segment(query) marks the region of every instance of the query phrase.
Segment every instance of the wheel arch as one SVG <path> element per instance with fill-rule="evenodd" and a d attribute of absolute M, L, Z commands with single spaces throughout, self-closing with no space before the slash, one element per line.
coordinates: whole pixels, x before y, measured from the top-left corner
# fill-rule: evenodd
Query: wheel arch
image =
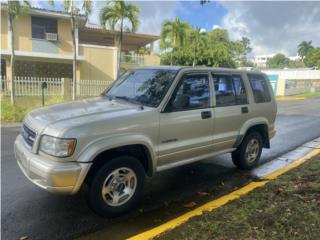
<path fill-rule="evenodd" d="M 263 147 L 266 148 L 270 148 L 270 143 L 269 132 L 268 123 L 267 119 L 261 118 L 262 119 L 251 120 L 247 122 L 246 122 L 240 131 L 240 133 L 234 145 L 235 148 L 237 148 L 242 142 L 245 136 L 249 133 L 254 131 L 260 133 L 263 141 Z"/>

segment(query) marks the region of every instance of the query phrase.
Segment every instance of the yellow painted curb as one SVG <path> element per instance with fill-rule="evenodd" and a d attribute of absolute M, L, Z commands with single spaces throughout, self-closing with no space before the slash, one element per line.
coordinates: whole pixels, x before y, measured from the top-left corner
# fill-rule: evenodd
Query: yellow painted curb
<path fill-rule="evenodd" d="M 274 172 L 264 177 L 263 177 L 262 181 L 256 182 L 252 182 L 245 186 L 237 190 L 210 202 L 207 203 L 178 217 L 167 222 L 159 226 L 129 238 L 127 240 L 144 240 L 151 239 L 167 231 L 175 228 L 189 220 L 190 218 L 201 215 L 207 211 L 211 211 L 215 209 L 224 205 L 230 201 L 237 199 L 246 194 L 259 187 L 263 186 L 272 180 L 276 179 L 277 177 L 298 166 L 315 156 L 320 154 L 320 149 L 313 150 L 305 156 L 290 164 L 285 167 Z"/>
<path fill-rule="evenodd" d="M 320 149 L 315 149 L 313 150 L 303 157 L 291 163 L 283 168 L 280 169 L 272 173 L 267 175 L 262 178 L 264 180 L 271 180 L 275 179 L 279 176 L 300 165 L 308 160 L 309 160 L 313 157 L 320 154 Z"/>
<path fill-rule="evenodd" d="M 276 97 L 276 100 L 281 101 L 285 101 L 288 100 L 286 101 L 293 100 L 304 100 L 307 98 L 305 97 Z"/>
<path fill-rule="evenodd" d="M 164 232 L 172 229 L 182 224 L 194 216 L 198 216 L 202 214 L 207 211 L 211 211 L 231 201 L 240 197 L 241 196 L 246 194 L 254 189 L 258 187 L 264 186 L 269 180 L 264 180 L 266 181 L 253 182 L 240 189 L 222 197 L 207 203 L 202 206 L 197 208 L 163 224 L 150 230 L 134 236 L 127 240 L 142 240 L 151 239 Z"/>

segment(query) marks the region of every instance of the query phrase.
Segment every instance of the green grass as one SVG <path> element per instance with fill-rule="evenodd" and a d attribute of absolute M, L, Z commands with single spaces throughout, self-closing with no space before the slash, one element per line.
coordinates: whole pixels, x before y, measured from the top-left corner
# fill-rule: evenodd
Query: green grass
<path fill-rule="evenodd" d="M 296 95 L 293 96 L 297 97 L 308 97 L 306 98 L 311 97 L 320 97 L 320 92 L 310 92 L 306 93 Z"/>
<path fill-rule="evenodd" d="M 266 239 L 270 240 L 283 239 L 320 239 L 320 158 L 310 161 L 269 183 L 265 187 L 255 190 L 244 197 L 229 203 L 226 205 L 217 209 L 212 212 L 208 212 L 201 216 L 192 218 L 191 220 L 177 228 L 161 235 L 157 239 L 186 239 L 190 240 L 223 239 Z"/>
<path fill-rule="evenodd" d="M 17 97 L 15 106 L 12 106 L 10 102 L 10 98 L 6 97 L 1 97 L 1 121 L 8 122 L 21 122 L 24 118 L 27 113 L 32 110 L 43 106 L 42 105 L 41 97 Z M 45 105 L 48 105 L 56 103 L 63 102 L 63 99 L 59 97 L 46 97 L 45 101 Z"/>

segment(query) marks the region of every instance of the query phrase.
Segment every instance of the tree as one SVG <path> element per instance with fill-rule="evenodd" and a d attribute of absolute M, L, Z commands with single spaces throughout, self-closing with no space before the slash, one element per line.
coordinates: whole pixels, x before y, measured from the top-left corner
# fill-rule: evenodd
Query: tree
<path fill-rule="evenodd" d="M 184 46 L 187 37 L 187 33 L 188 31 L 191 27 L 190 25 L 182 21 L 178 18 L 177 18 L 173 21 L 165 21 L 162 26 L 161 31 L 161 40 L 160 44 L 161 48 L 168 49 L 166 48 L 171 48 L 171 57 L 172 55 L 174 50 L 177 48 Z M 170 64 L 172 65 L 172 58 Z"/>
<path fill-rule="evenodd" d="M 63 0 L 64 10 L 70 13 L 71 28 L 71 32 L 73 45 L 73 75 L 72 73 L 73 78 L 72 97 L 74 101 L 76 98 L 76 89 L 77 79 L 76 75 L 77 69 L 77 56 L 76 35 L 76 31 L 78 28 L 78 22 L 81 10 L 84 14 L 86 21 L 87 21 L 88 16 L 91 14 L 92 10 L 92 1 L 90 0 L 81 0 L 83 1 L 75 0 Z M 54 0 L 49 0 L 49 5 L 54 5 Z M 77 6 L 82 5 L 81 9 Z"/>
<path fill-rule="evenodd" d="M 267 62 L 267 66 L 270 68 L 282 68 L 286 67 L 289 63 L 289 59 L 283 54 L 281 53 L 279 53 L 274 56 Z"/>
<path fill-rule="evenodd" d="M 233 54 L 234 52 L 234 57 L 239 65 L 242 66 L 244 66 L 248 64 L 249 63 L 247 60 L 247 56 L 252 50 L 252 48 L 250 46 L 250 40 L 246 37 L 242 37 L 242 39 L 235 42 L 234 43 L 233 45 L 234 49 Z"/>
<path fill-rule="evenodd" d="M 230 41 L 229 36 L 227 30 L 223 29 L 217 28 L 208 33 L 210 38 L 211 43 L 216 44 L 221 43 L 225 45 L 229 45 Z"/>
<path fill-rule="evenodd" d="M 193 62 L 192 66 L 194 67 L 196 65 L 197 61 L 197 57 L 198 51 L 200 47 L 200 43 L 205 34 L 206 33 L 202 32 L 200 27 L 196 27 L 196 28 L 192 30 L 190 34 L 190 38 L 192 43 L 193 49 Z"/>
<path fill-rule="evenodd" d="M 312 45 L 312 41 L 302 41 L 298 46 L 298 55 L 303 59 L 307 56 L 309 52 L 313 50 L 314 47 Z"/>
<path fill-rule="evenodd" d="M 15 92 L 14 77 L 15 57 L 14 38 L 14 34 L 13 23 L 14 19 L 15 19 L 25 14 L 26 14 L 30 7 L 30 5 L 29 1 L 8 1 L 8 6 L 7 4 L 8 12 L 8 16 L 9 30 L 11 39 L 11 61 L 10 59 L 11 65 L 11 72 L 10 74 L 12 79 L 11 80 L 11 97 L 10 95 L 11 100 L 11 104 L 15 105 Z"/>
<path fill-rule="evenodd" d="M 100 21 L 101 25 L 106 29 L 107 25 L 111 28 L 111 30 L 115 31 L 116 27 L 120 24 L 119 48 L 118 61 L 118 68 L 117 75 L 119 75 L 120 63 L 121 54 L 123 37 L 124 26 L 124 22 L 127 21 L 131 24 L 131 28 L 127 27 L 126 29 L 127 31 L 136 32 L 139 24 L 139 15 L 140 11 L 138 7 L 132 4 L 126 3 L 122 0 L 117 1 L 112 1 L 107 3 L 107 6 L 103 7 L 100 12 Z"/>
<path fill-rule="evenodd" d="M 308 67 L 316 67 L 320 68 L 320 48 L 315 48 L 309 52 L 305 59 L 305 62 Z"/>

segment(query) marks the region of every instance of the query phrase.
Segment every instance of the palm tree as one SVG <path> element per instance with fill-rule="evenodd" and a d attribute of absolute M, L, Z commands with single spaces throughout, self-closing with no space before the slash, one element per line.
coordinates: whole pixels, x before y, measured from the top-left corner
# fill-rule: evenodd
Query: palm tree
<path fill-rule="evenodd" d="M 200 43 L 202 39 L 205 34 L 205 32 L 201 31 L 201 28 L 199 27 L 197 27 L 191 31 L 190 38 L 191 41 L 193 46 L 193 67 L 196 66 L 196 61 L 198 50 L 200 46 Z"/>
<path fill-rule="evenodd" d="M 75 100 L 76 98 L 76 88 L 77 78 L 76 74 L 77 70 L 77 56 L 76 35 L 76 29 L 78 29 L 78 22 L 81 10 L 82 10 L 83 13 L 85 17 L 85 21 L 87 21 L 89 15 L 91 14 L 92 10 L 92 1 L 90 0 L 83 0 L 81 5 L 81 1 L 77 0 L 64 0 L 63 2 L 64 6 L 64 10 L 70 13 L 71 29 L 72 38 L 73 46 L 73 72 L 72 77 L 73 75 L 72 83 L 73 81 L 72 92 L 72 99 Z M 49 0 L 49 4 L 54 5 L 54 0 Z M 77 6 L 82 5 L 81 9 Z"/>
<path fill-rule="evenodd" d="M 162 24 L 161 33 L 161 46 L 166 49 L 166 48 L 170 47 L 171 49 L 171 66 L 172 64 L 172 51 L 176 48 L 183 46 L 184 46 L 187 35 L 188 30 L 190 29 L 190 25 L 182 21 L 178 18 L 177 18 L 173 21 L 166 21 Z"/>
<path fill-rule="evenodd" d="M 124 27 L 125 22 L 129 22 L 131 24 L 131 28 L 127 26 L 125 31 L 136 32 L 139 24 L 139 15 L 140 11 L 138 7 L 132 4 L 126 3 L 122 0 L 117 1 L 112 1 L 107 3 L 107 6 L 103 7 L 100 12 L 100 21 L 101 25 L 105 28 L 109 27 L 114 32 L 120 23 L 120 33 L 118 45 L 118 68 L 117 75 L 119 75 L 120 63 L 121 52 L 122 48 L 123 34 L 125 26 Z"/>
<path fill-rule="evenodd" d="M 298 46 L 298 53 L 300 57 L 304 60 L 305 58 L 312 49 L 313 51 L 314 47 L 312 45 L 312 41 L 302 41 Z"/>
<path fill-rule="evenodd" d="M 8 22 L 10 35 L 11 39 L 10 38 L 11 44 L 11 61 L 10 59 L 11 65 L 11 70 L 10 74 L 12 79 L 11 80 L 11 104 L 15 105 L 15 93 L 14 76 L 15 56 L 14 40 L 14 36 L 13 23 L 14 19 L 25 14 L 26 14 L 30 7 L 30 3 L 27 1 L 8 1 L 7 7 L 8 9 Z"/>

